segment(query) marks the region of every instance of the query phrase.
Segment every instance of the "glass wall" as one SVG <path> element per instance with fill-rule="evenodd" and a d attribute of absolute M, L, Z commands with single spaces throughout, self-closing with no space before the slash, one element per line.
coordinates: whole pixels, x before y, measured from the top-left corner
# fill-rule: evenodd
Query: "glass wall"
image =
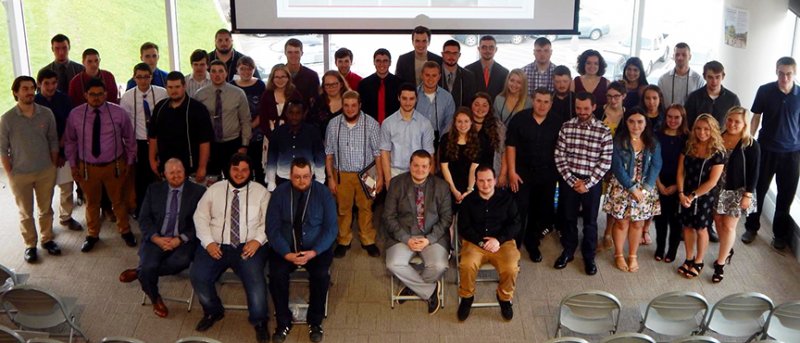
<path fill-rule="evenodd" d="M 11 87 L 14 77 L 13 67 L 11 61 L 8 31 L 9 31 L 8 24 L 6 17 L 6 10 L 5 6 L 0 5 L 0 16 L 3 20 L 0 23 L 0 56 L 6 56 L 4 59 L 6 63 L 0 63 L 0 113 L 3 113 L 15 104 L 11 91 Z"/>
<path fill-rule="evenodd" d="M 229 1 L 205 0 L 177 0 L 177 13 L 180 59 L 181 62 L 180 69 L 185 75 L 191 72 L 190 55 L 196 49 L 202 49 L 208 51 L 214 50 L 214 35 L 217 30 L 221 28 L 231 29 L 229 10 Z M 234 39 L 235 49 L 240 50 L 240 40 L 238 34 Z"/>

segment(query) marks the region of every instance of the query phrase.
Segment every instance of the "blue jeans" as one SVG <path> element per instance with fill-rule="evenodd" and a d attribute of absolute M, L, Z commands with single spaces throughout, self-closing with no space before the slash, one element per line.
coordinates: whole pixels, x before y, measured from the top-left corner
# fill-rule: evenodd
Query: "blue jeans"
<path fill-rule="evenodd" d="M 266 322 L 268 318 L 267 291 L 267 284 L 265 276 L 265 266 L 268 247 L 262 246 L 250 259 L 241 259 L 242 250 L 244 243 L 235 248 L 229 245 L 221 245 L 222 257 L 218 260 L 213 259 L 202 245 L 198 246 L 190 271 L 191 282 L 206 315 L 218 315 L 225 311 L 216 289 L 215 284 L 223 272 L 230 267 L 241 280 L 245 290 L 249 315 L 248 319 L 252 325 Z"/>

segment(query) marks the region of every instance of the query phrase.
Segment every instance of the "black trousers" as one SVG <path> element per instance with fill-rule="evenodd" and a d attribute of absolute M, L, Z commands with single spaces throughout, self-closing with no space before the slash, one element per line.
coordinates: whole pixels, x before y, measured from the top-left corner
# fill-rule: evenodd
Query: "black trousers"
<path fill-rule="evenodd" d="M 248 156 L 252 159 L 251 174 L 255 181 L 261 184 L 266 187 L 265 174 L 264 166 L 262 159 L 263 143 L 263 139 L 261 140 L 251 140 L 250 144 L 248 148 Z"/>
<path fill-rule="evenodd" d="M 238 149 L 242 147 L 241 142 L 241 137 L 236 137 L 238 138 L 223 142 L 211 142 L 210 147 L 210 156 L 208 164 L 207 173 L 209 175 L 224 175 L 225 178 L 229 178 L 229 165 L 231 156 L 237 153 Z"/>
<path fill-rule="evenodd" d="M 177 274 L 189 267 L 193 259 L 198 242 L 193 240 L 183 244 L 171 251 L 164 251 L 155 244 L 149 241 L 142 242 L 139 253 L 140 259 L 138 278 L 145 294 L 153 301 L 160 297 L 158 286 L 158 280 L 160 276 L 171 275 Z"/>
<path fill-rule="evenodd" d="M 330 268 L 333 258 L 332 248 L 320 253 L 304 266 L 309 276 L 310 299 L 307 315 L 307 321 L 309 325 L 321 325 L 324 318 L 326 301 L 330 280 Z M 289 326 L 292 321 L 292 315 L 289 309 L 289 284 L 290 274 L 298 268 L 270 248 L 268 257 L 269 265 L 269 289 L 272 296 L 276 314 L 276 320 L 278 327 Z"/>
<path fill-rule="evenodd" d="M 674 258 L 681 240 L 682 227 L 678 216 L 679 202 L 677 193 L 669 196 L 659 195 L 659 199 L 661 206 L 661 214 L 654 217 L 656 232 L 656 255 L 663 256 L 666 250 L 666 256 Z"/>
<path fill-rule="evenodd" d="M 584 260 L 588 261 L 594 260 L 597 243 L 597 217 L 600 205 L 601 189 L 601 183 L 599 182 L 589 189 L 587 193 L 581 194 L 577 192 L 563 180 L 559 184 L 559 206 L 564 216 L 564 227 L 562 232 L 561 241 L 564 251 L 567 256 L 572 256 L 577 249 L 579 238 L 577 225 L 579 213 L 579 209 L 582 209 L 583 229 L 583 239 L 581 243 L 581 249 Z"/>
<path fill-rule="evenodd" d="M 523 244 L 528 252 L 538 248 L 545 228 L 552 228 L 555 223 L 555 211 L 554 204 L 555 188 L 557 183 L 557 179 L 556 175 L 545 175 L 541 173 L 534 176 L 525 177 L 516 195 L 516 199 L 521 219 L 521 229 L 517 241 L 517 245 Z"/>
<path fill-rule="evenodd" d="M 775 212 L 773 220 L 773 232 L 776 239 L 787 242 L 791 239 L 793 230 L 798 227 L 790 215 L 790 209 L 796 193 L 800 176 L 800 151 L 784 153 L 773 152 L 762 149 L 761 151 L 758 182 L 756 187 L 757 211 L 748 216 L 745 223 L 745 229 L 752 231 L 758 231 L 760 227 L 760 218 L 762 211 L 765 197 L 774 176 L 777 188 L 777 193 L 775 201 Z"/>
<path fill-rule="evenodd" d="M 155 181 L 155 176 L 151 170 L 149 162 L 149 146 L 147 140 L 137 140 L 137 156 L 135 168 L 135 185 L 136 209 L 140 209 L 148 186 Z M 185 169 L 188 166 L 184 166 Z"/>

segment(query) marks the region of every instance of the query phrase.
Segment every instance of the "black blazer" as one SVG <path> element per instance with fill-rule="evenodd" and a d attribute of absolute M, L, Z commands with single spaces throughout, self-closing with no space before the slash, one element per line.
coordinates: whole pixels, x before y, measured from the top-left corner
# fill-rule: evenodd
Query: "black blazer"
<path fill-rule="evenodd" d="M 493 99 L 502 92 L 505 81 L 510 71 L 495 61 L 492 65 L 490 72 L 490 78 L 488 87 L 486 87 L 483 76 L 483 68 L 479 59 L 475 62 L 465 67 L 465 68 L 473 73 L 476 81 L 475 82 L 477 91 L 481 91 L 489 93 Z"/>
<path fill-rule="evenodd" d="M 442 72 L 439 84 L 444 89 L 449 91 L 452 96 L 456 106 L 465 106 L 470 107 L 473 97 L 476 92 L 476 78 L 472 72 L 459 66 L 456 71 L 452 90 L 448 89 L 446 78 L 447 73 L 442 66 Z"/>
<path fill-rule="evenodd" d="M 759 176 L 760 154 L 760 147 L 757 141 L 753 141 L 752 145 L 747 147 L 743 147 L 741 139 L 731 153 L 725 165 L 726 171 L 726 178 L 724 182 L 724 188 L 727 190 L 736 190 L 743 187 L 746 192 L 755 192 L 757 180 Z"/>
<path fill-rule="evenodd" d="M 358 90 L 361 97 L 362 105 L 362 111 L 377 120 L 378 100 L 378 94 L 381 80 L 375 72 L 373 74 L 365 78 L 359 83 Z M 392 73 L 388 73 L 384 80 L 385 92 L 385 97 L 386 117 L 396 112 L 400 106 L 398 98 L 399 88 L 403 81 L 398 77 Z"/>
<path fill-rule="evenodd" d="M 398 57 L 396 66 L 395 75 L 405 82 L 408 82 L 417 86 L 415 68 L 415 59 L 414 57 L 415 51 L 411 51 Z M 434 61 L 440 65 L 444 62 L 441 57 L 429 51 L 426 58 L 430 61 Z"/>
<path fill-rule="evenodd" d="M 146 242 L 150 241 L 151 237 L 155 234 L 160 234 L 161 228 L 166 217 L 166 209 L 169 189 L 169 185 L 166 181 L 162 181 L 149 185 L 143 201 L 138 220 L 142 234 L 142 239 Z M 207 188 L 186 180 L 184 183 L 180 204 L 178 223 L 179 229 L 179 233 L 186 236 L 190 242 L 196 239 L 195 225 L 193 219 L 193 215 L 199 201 Z"/>

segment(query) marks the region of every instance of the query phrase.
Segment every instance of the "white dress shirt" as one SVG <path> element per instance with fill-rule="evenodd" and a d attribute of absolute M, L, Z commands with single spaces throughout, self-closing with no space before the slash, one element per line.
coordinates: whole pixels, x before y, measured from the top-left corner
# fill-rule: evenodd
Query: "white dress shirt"
<path fill-rule="evenodd" d="M 156 116 L 156 111 L 155 106 L 158 102 L 167 97 L 167 93 L 165 89 L 159 86 L 151 86 L 144 92 L 135 87 L 126 91 L 122 96 L 120 100 L 120 106 L 124 108 L 128 114 L 132 122 L 134 129 L 136 140 L 148 140 L 147 133 L 146 121 L 143 102 L 146 99 L 149 105 L 151 116 Z"/>
<path fill-rule="evenodd" d="M 227 181 L 222 180 L 210 186 L 199 202 L 193 217 L 196 229 L 196 235 L 205 249 L 210 243 L 230 244 L 231 214 L 231 205 L 234 195 L 235 188 Z M 265 223 L 266 211 L 270 196 L 265 187 L 255 182 L 250 181 L 248 185 L 239 189 L 239 201 L 240 229 L 239 236 L 242 244 L 255 239 L 263 245 L 267 242 Z"/>

